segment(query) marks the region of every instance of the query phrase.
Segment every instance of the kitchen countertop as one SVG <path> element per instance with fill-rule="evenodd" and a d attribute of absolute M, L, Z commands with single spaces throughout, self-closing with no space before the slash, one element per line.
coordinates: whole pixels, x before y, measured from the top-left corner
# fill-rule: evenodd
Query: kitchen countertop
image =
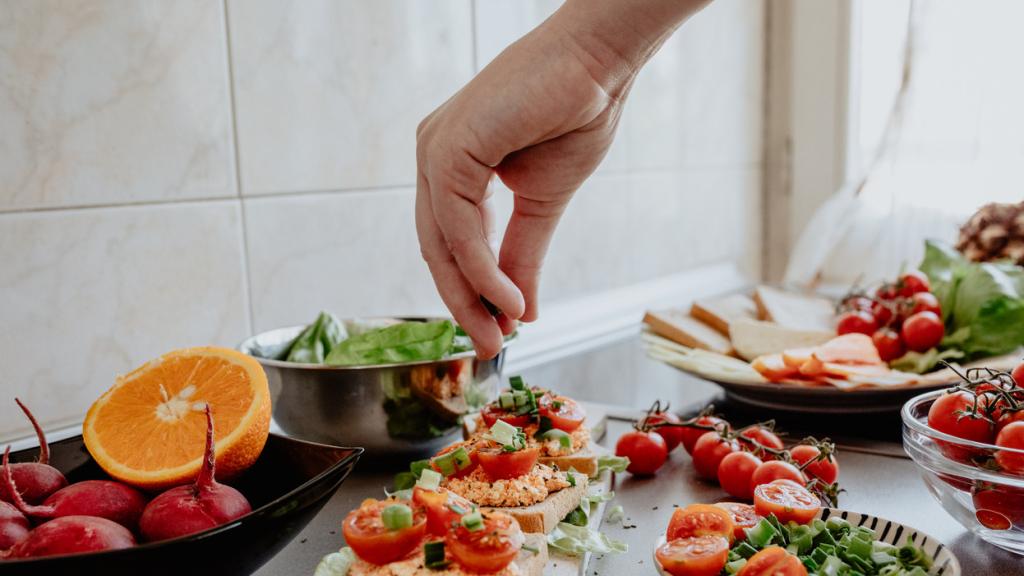
<path fill-rule="evenodd" d="M 928 492 L 913 463 L 901 453 L 898 419 L 871 416 L 852 419 L 833 419 L 827 424 L 813 422 L 817 436 L 831 436 L 839 446 L 841 470 L 840 482 L 847 491 L 840 496 L 841 508 L 874 515 L 918 528 L 949 546 L 961 562 L 965 575 L 1024 575 L 1024 560 L 988 544 L 966 530 L 948 515 Z M 610 445 L 629 427 L 628 419 L 657 398 L 673 400 L 683 414 L 713 400 L 724 414 L 742 424 L 749 414 L 720 397 L 718 389 L 642 357 L 642 350 L 636 341 L 625 341 L 590 353 L 523 372 L 527 379 L 546 384 L 582 399 L 614 402 L 607 434 L 601 444 Z M 628 554 L 594 557 L 587 571 L 587 575 L 655 574 L 652 564 L 653 543 L 666 527 L 674 505 L 723 500 L 724 494 L 718 486 L 696 479 L 689 456 L 679 448 L 654 478 L 636 478 L 624 473 L 615 478 L 616 503 L 624 507 L 627 519 L 620 525 L 606 524 L 603 531 L 630 544 Z M 400 467 L 375 461 L 371 454 L 365 459 L 322 511 L 290 545 L 256 573 L 261 576 L 310 576 L 322 556 L 341 547 L 340 520 L 366 497 L 380 497 Z M 807 434 L 807 417 L 779 416 L 780 424 L 795 439 Z M 595 385 L 592 379 L 602 373 L 594 367 L 613 366 L 605 375 L 606 381 L 644 383 L 633 386 Z"/>

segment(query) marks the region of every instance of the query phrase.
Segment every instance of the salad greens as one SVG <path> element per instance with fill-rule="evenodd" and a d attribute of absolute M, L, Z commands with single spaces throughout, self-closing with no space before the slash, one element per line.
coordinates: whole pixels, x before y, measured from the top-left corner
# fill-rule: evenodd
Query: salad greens
<path fill-rule="evenodd" d="M 919 269 L 928 276 L 932 290 L 941 305 L 947 335 L 939 348 L 961 350 L 967 359 L 1006 354 L 1024 345 L 1024 268 L 1008 262 L 984 263 L 970 262 L 950 246 L 930 241 L 926 245 L 925 255 Z"/>
<path fill-rule="evenodd" d="M 454 342 L 455 332 L 453 322 L 446 320 L 427 322 L 405 322 L 374 330 L 343 340 L 331 349 L 325 360 L 326 365 L 343 366 L 394 363 L 440 359 L 451 351 Z"/>
<path fill-rule="evenodd" d="M 415 397 L 410 384 L 407 380 L 394 377 L 381 382 L 384 397 L 383 408 L 387 417 L 386 426 L 390 437 L 418 440 L 425 438 L 435 438 L 443 436 L 456 427 L 457 423 L 436 412 Z"/>
<path fill-rule="evenodd" d="M 921 549 L 909 542 L 899 547 L 877 540 L 875 532 L 869 528 L 854 526 L 842 518 L 831 517 L 826 521 L 815 519 L 809 526 L 791 522 L 783 526 L 774 515 L 769 515 L 747 531 L 747 539 L 734 545 L 730 552 L 724 573 L 731 575 L 738 573 L 750 557 L 768 546 L 779 546 L 798 556 L 807 569 L 809 576 L 928 576 L 933 561 Z"/>
<path fill-rule="evenodd" d="M 602 554 L 609 553 L 624 553 L 628 551 L 628 545 L 623 542 L 616 540 L 589 526 L 591 518 L 595 514 L 600 503 L 611 501 L 614 497 L 614 491 L 600 494 L 591 494 L 584 497 L 580 505 L 568 515 L 564 521 L 557 524 L 554 530 L 548 536 L 548 547 L 568 556 L 581 556 L 589 552 Z"/>
<path fill-rule="evenodd" d="M 289 350 L 286 360 L 290 362 L 320 364 L 324 362 L 326 357 L 331 350 L 347 337 L 347 333 L 345 328 L 335 316 L 327 312 L 321 312 L 315 321 L 304 329 L 294 341 Z"/>
<path fill-rule="evenodd" d="M 357 559 L 351 548 L 347 547 L 343 547 L 340 551 L 328 554 L 322 559 L 315 569 L 314 576 L 346 576 Z"/>

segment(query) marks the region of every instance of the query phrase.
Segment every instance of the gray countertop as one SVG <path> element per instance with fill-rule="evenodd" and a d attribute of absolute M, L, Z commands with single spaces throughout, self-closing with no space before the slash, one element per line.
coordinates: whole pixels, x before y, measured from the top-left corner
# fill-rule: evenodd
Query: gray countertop
<path fill-rule="evenodd" d="M 965 576 L 986 575 L 1024 575 L 1024 559 L 989 545 L 967 531 L 948 515 L 928 492 L 913 463 L 904 457 L 881 455 L 900 453 L 894 443 L 880 442 L 866 448 L 861 442 L 840 443 L 841 483 L 847 491 L 841 496 L 840 507 L 877 516 L 918 528 L 949 546 L 961 561 Z M 682 506 L 694 502 L 716 502 L 725 495 L 718 486 L 700 481 L 695 476 L 689 456 L 680 447 L 654 478 L 642 479 L 621 473 L 615 480 L 616 502 L 624 507 L 628 520 L 622 524 L 637 528 L 625 528 L 621 525 L 606 525 L 604 529 L 609 535 L 627 542 L 631 548 L 628 554 L 593 558 L 587 575 L 656 574 L 651 564 L 653 544 L 666 527 L 674 505 Z M 257 573 L 261 576 L 311 576 L 320 557 L 341 547 L 340 521 L 365 497 L 381 497 L 398 467 L 389 469 L 368 457 L 321 512 L 294 541 Z M 629 410 L 648 405 L 654 396 L 698 404 L 714 398 L 718 390 L 701 383 L 693 382 L 672 371 L 643 366 L 644 376 L 652 380 L 627 392 L 617 388 L 619 395 L 603 392 L 578 395 L 585 399 L 611 400 Z M 553 367 L 534 369 L 532 376 L 552 386 L 550 378 L 564 379 L 578 377 L 571 365 L 567 364 L 557 370 Z M 610 445 L 628 428 L 628 422 L 613 418 L 603 444 Z M 607 355 L 621 354 L 625 359 L 635 359 L 637 351 L 634 343 L 624 343 L 602 353 Z M 584 356 L 574 360 L 589 375 L 591 362 Z M 567 385 L 559 388 L 571 393 L 576 386 Z"/>

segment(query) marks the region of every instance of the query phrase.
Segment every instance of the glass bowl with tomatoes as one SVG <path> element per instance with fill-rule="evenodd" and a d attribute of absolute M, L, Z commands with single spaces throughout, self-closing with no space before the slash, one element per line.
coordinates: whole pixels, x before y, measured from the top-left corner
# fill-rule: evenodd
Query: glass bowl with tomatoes
<path fill-rule="evenodd" d="M 976 372 L 964 375 L 964 383 L 956 387 L 922 394 L 908 401 L 902 409 L 904 449 L 920 469 L 922 476 L 930 491 L 948 513 L 964 526 L 989 543 L 1024 556 L 1024 391 L 1007 372 Z"/>

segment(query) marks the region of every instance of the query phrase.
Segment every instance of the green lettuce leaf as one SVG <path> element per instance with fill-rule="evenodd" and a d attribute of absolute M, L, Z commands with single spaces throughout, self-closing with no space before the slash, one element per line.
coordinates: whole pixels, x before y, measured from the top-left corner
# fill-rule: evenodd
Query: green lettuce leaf
<path fill-rule="evenodd" d="M 356 559 L 354 552 L 349 547 L 344 547 L 339 552 L 335 552 L 324 556 L 315 569 L 314 576 L 347 576 Z"/>
<path fill-rule="evenodd" d="M 453 345 L 455 330 L 453 323 L 447 320 L 429 322 L 406 322 L 370 331 L 348 338 L 332 349 L 326 359 L 326 364 L 338 366 L 365 365 L 396 363 L 439 359 L 449 353 Z"/>
<path fill-rule="evenodd" d="M 937 348 L 933 348 L 923 353 L 909 351 L 903 356 L 891 362 L 890 367 L 896 370 L 913 373 L 922 374 L 931 370 L 937 366 L 940 360 L 954 360 L 963 358 L 964 354 L 961 350 L 953 349 L 947 349 L 940 352 Z"/>
<path fill-rule="evenodd" d="M 609 456 L 602 456 L 598 458 L 598 475 L 605 470 L 610 470 L 614 472 L 621 473 L 625 472 L 630 462 L 629 457 Z"/>
<path fill-rule="evenodd" d="M 289 362 L 316 364 L 322 364 L 332 349 L 345 339 L 347 335 L 344 327 L 333 315 L 327 312 L 321 312 L 313 323 L 306 327 L 293 342 L 286 359 Z"/>
<path fill-rule="evenodd" d="M 582 556 L 588 552 L 599 554 L 614 553 L 627 553 L 628 545 L 624 542 L 613 539 L 602 533 L 584 526 L 577 526 L 563 522 L 558 524 L 548 537 L 548 543 L 549 547 L 563 554 L 570 556 Z"/>

